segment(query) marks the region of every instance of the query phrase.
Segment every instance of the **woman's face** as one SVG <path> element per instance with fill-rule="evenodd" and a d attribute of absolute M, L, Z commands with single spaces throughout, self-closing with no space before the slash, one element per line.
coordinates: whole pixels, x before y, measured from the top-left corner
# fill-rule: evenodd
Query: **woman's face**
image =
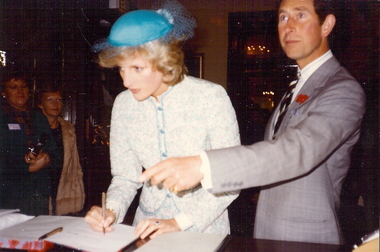
<path fill-rule="evenodd" d="M 144 100 L 150 96 L 152 96 L 156 98 L 163 93 L 168 89 L 168 85 L 163 82 L 164 76 L 161 72 L 153 68 L 151 64 L 143 57 L 136 53 L 134 56 L 125 59 L 119 64 L 120 69 L 119 71 L 121 76 L 123 80 L 123 85 L 131 91 L 134 96 L 136 100 L 140 101 Z"/>
<path fill-rule="evenodd" d="M 26 106 L 29 96 L 29 89 L 27 84 L 24 80 L 20 79 L 13 79 L 5 83 L 5 89 L 2 93 L 3 96 L 5 96 L 6 101 L 13 107 L 21 110 L 25 110 Z"/>
<path fill-rule="evenodd" d="M 57 117 L 61 114 L 63 107 L 63 101 L 61 92 L 47 92 L 43 94 L 41 102 L 38 106 L 47 117 L 53 117 L 53 118 Z"/>

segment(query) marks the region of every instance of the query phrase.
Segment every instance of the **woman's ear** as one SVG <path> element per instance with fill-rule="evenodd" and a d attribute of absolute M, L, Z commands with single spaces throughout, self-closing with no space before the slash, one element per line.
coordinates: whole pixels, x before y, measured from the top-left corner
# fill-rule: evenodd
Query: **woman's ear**
<path fill-rule="evenodd" d="M 170 73 L 164 73 L 163 75 L 163 79 L 162 77 L 164 83 L 168 83 L 172 81 L 173 77 L 174 76 Z"/>
<path fill-rule="evenodd" d="M 336 22 L 336 19 L 334 15 L 332 14 L 330 14 L 326 16 L 325 20 L 322 25 L 322 36 L 328 37 L 327 36 L 330 34 L 334 27 Z"/>

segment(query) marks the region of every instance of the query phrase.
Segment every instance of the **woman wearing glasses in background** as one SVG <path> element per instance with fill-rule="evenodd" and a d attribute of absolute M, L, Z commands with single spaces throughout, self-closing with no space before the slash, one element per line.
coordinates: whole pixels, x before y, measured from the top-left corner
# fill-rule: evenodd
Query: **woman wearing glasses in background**
<path fill-rule="evenodd" d="M 50 205 L 50 213 L 56 215 L 77 214 L 83 207 L 85 198 L 82 169 L 79 161 L 79 157 L 76 140 L 75 128 L 73 124 L 63 119 L 61 116 L 64 104 L 62 91 L 57 87 L 50 85 L 46 85 L 38 91 L 38 106 L 42 111 L 48 120 L 53 138 L 58 150 L 59 155 L 58 155 L 55 169 L 51 170 L 50 178 L 52 185 L 52 189 Z"/>

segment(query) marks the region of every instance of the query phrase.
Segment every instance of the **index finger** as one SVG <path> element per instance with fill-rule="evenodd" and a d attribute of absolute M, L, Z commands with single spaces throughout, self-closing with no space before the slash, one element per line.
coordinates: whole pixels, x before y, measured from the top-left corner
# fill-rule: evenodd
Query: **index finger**
<path fill-rule="evenodd" d="M 165 161 L 160 162 L 155 165 L 151 167 L 145 171 L 140 175 L 139 180 L 141 182 L 145 182 L 150 179 L 154 176 L 156 175 L 163 170 L 164 170 L 165 166 Z M 160 180 L 159 182 L 161 182 Z"/>

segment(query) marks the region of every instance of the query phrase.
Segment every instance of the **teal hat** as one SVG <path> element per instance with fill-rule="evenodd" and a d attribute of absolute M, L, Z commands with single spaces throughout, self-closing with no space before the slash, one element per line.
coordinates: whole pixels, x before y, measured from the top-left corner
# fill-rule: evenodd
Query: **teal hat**
<path fill-rule="evenodd" d="M 139 46 L 151 41 L 158 40 L 168 44 L 171 41 L 183 41 L 193 36 L 196 25 L 195 19 L 191 15 L 178 1 L 172 0 L 167 0 L 163 3 L 159 0 L 154 0 L 157 5 L 153 10 L 137 10 L 129 12 L 121 16 L 114 24 L 107 39 L 102 39 L 96 42 L 92 49 L 96 52 L 107 49 L 111 49 L 108 53 L 109 58 L 110 56 L 118 54 L 123 47 L 132 47 Z"/>
<path fill-rule="evenodd" d="M 123 46 L 136 46 L 151 41 L 158 39 L 164 36 L 170 32 L 173 28 L 173 26 L 166 17 L 160 14 L 155 11 L 149 10 L 135 10 L 127 13 L 123 15 L 116 21 L 112 27 L 109 35 L 107 40 L 110 45 L 118 47 Z"/>

